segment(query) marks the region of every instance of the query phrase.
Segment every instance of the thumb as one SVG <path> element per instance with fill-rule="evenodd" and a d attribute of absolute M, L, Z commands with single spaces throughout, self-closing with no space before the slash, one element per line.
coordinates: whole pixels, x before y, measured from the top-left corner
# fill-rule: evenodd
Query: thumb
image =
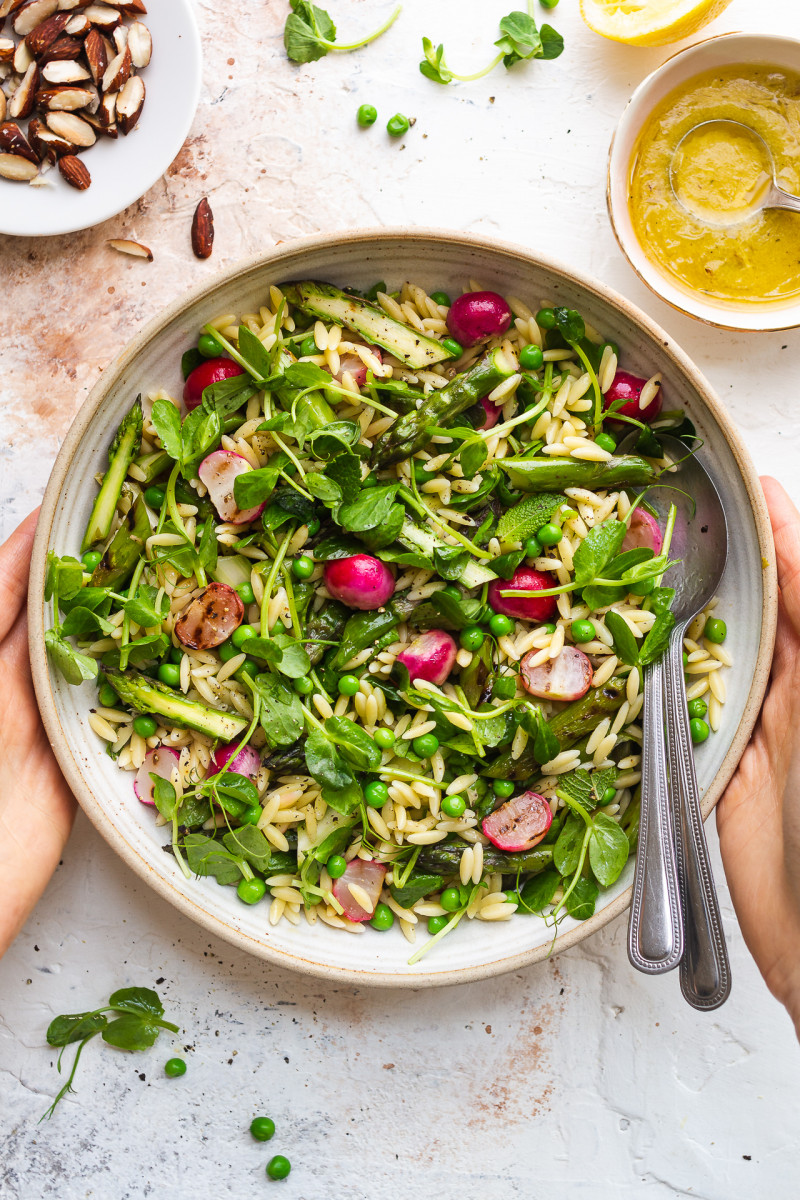
<path fill-rule="evenodd" d="M 18 527 L 0 548 L 0 640 L 4 639 L 14 624 L 24 604 L 28 588 L 28 580 L 33 542 L 39 511 L 37 507 Z"/>
<path fill-rule="evenodd" d="M 786 610 L 794 627 L 800 630 L 800 514 L 785 490 L 778 481 L 770 477 L 763 477 L 761 481 L 763 486 L 771 521 L 775 547 L 778 582 Z"/>

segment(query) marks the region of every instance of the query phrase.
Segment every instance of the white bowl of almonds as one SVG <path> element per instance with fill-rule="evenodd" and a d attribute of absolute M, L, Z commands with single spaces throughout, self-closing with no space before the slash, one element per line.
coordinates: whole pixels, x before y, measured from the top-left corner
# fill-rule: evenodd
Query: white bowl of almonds
<path fill-rule="evenodd" d="M 149 12 L 145 0 L 105 0 L 88 4 L 83 0 L 0 0 L 0 232 L 26 236 L 63 234 L 95 225 L 113 216 L 142 196 L 166 170 L 187 136 L 197 106 L 201 75 L 201 48 L 189 0 L 174 0 Z"/>

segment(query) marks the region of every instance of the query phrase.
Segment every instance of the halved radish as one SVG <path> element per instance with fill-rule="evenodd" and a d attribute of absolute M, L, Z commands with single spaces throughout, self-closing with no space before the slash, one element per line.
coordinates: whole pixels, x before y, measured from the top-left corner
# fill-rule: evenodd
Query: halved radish
<path fill-rule="evenodd" d="M 340 368 L 334 378 L 341 383 L 344 372 L 349 373 L 358 387 L 362 387 L 366 382 L 368 368 L 358 355 L 347 353 L 340 358 Z M 370 352 L 382 363 L 382 352 L 376 347 L 370 347 Z"/>
<path fill-rule="evenodd" d="M 491 582 L 488 589 L 488 603 L 495 613 L 500 613 L 513 618 L 542 623 L 549 622 L 557 611 L 557 596 L 536 597 L 538 596 L 523 597 L 504 596 L 503 592 L 508 590 L 529 591 L 534 592 L 548 590 L 558 585 L 557 579 L 550 573 L 536 570 L 528 566 L 519 566 L 510 580 L 496 579 Z"/>
<path fill-rule="evenodd" d="M 501 409 L 491 401 L 484 397 L 478 402 L 484 411 L 485 415 L 483 421 L 475 428 L 481 430 L 487 430 L 493 428 L 500 416 Z"/>
<path fill-rule="evenodd" d="M 206 388 L 225 379 L 244 374 L 243 368 L 232 360 L 224 357 L 218 357 L 201 362 L 189 375 L 185 383 L 184 392 L 184 402 L 187 410 L 191 411 L 201 404 L 203 392 Z"/>
<path fill-rule="evenodd" d="M 536 666 L 531 665 L 532 660 L 539 652 L 534 650 L 525 656 L 520 663 L 520 672 L 524 689 L 536 697 L 562 701 L 573 701 L 585 696 L 591 685 L 593 670 L 591 662 L 585 653 L 572 646 L 564 646 L 557 658 Z"/>
<path fill-rule="evenodd" d="M 221 519 L 225 522 L 238 525 L 247 523 L 257 518 L 266 506 L 266 501 L 256 507 L 242 510 L 236 504 L 234 492 L 234 482 L 237 477 L 253 470 L 249 462 L 243 456 L 227 450 L 216 450 L 205 457 L 200 464 L 198 472 L 199 478 L 208 490 L 209 496 Z"/>
<path fill-rule="evenodd" d="M 651 549 L 656 556 L 660 553 L 663 543 L 663 534 L 655 518 L 640 506 L 634 510 L 629 526 L 621 547 L 622 552 L 640 548 Z"/>
<path fill-rule="evenodd" d="M 387 867 L 372 860 L 366 861 L 355 857 L 348 865 L 343 875 L 334 882 L 332 889 L 334 897 L 342 906 L 345 915 L 350 921 L 361 922 L 369 920 L 373 915 L 380 896 Z"/>
<path fill-rule="evenodd" d="M 482 823 L 482 831 L 497 848 L 509 852 L 522 852 L 531 849 L 544 838 L 552 822 L 552 814 L 547 799 L 536 793 L 528 791 L 511 799 L 485 818 Z"/>
<path fill-rule="evenodd" d="M 210 774 L 215 774 L 223 770 L 230 763 L 229 770 L 252 779 L 257 775 L 261 765 L 261 760 L 257 751 L 250 745 L 245 745 L 240 750 L 239 743 L 233 743 L 218 748 L 212 758 L 210 766 Z"/>
<path fill-rule="evenodd" d="M 153 774 L 172 783 L 173 770 L 177 767 L 179 760 L 179 754 L 173 749 L 162 745 L 148 751 L 133 783 L 135 796 L 143 803 L 152 806 L 154 805 L 154 783 L 150 776 Z"/>
<path fill-rule="evenodd" d="M 620 416 L 626 416 L 647 423 L 655 419 L 661 411 L 662 403 L 662 388 L 658 387 L 651 401 L 642 409 L 640 405 L 640 395 L 647 380 L 624 371 L 617 371 L 611 386 L 603 398 L 603 408 L 607 410 L 614 401 L 624 401 L 617 411 Z M 625 422 L 614 421 L 614 415 L 609 420 L 619 426 Z"/>
<path fill-rule="evenodd" d="M 430 682 L 438 686 L 442 685 L 447 679 L 456 661 L 458 646 L 450 634 L 442 630 L 433 629 L 421 634 L 396 656 L 398 661 L 407 667 L 412 684 L 419 679 Z"/>
<path fill-rule="evenodd" d="M 182 612 L 174 626 L 175 635 L 182 644 L 193 649 L 212 649 L 224 643 L 242 622 L 244 615 L 244 605 L 238 594 L 226 584 L 212 582 Z"/>

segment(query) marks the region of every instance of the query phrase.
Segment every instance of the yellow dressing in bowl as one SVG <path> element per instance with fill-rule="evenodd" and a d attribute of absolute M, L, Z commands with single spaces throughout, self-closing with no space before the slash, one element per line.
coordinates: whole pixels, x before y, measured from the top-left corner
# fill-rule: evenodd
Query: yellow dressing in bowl
<path fill-rule="evenodd" d="M 787 191 L 800 195 L 800 74 L 764 65 L 736 65 L 703 73 L 676 89 L 653 111 L 638 137 L 631 160 L 628 202 L 635 233 L 646 255 L 674 281 L 724 304 L 778 302 L 800 295 L 800 214 L 759 208 L 774 172 L 776 183 Z"/>

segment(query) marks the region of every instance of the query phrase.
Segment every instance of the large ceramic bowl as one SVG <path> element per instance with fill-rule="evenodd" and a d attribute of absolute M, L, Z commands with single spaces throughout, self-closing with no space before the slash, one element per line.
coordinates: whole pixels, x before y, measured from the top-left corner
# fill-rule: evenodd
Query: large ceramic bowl
<path fill-rule="evenodd" d="M 133 796 L 131 774 L 119 772 L 86 721 L 95 694 L 91 687 L 73 688 L 48 669 L 42 635 L 51 618 L 42 598 L 47 550 L 76 554 L 95 491 L 92 477 L 101 466 L 118 423 L 135 395 L 162 387 L 179 394 L 181 353 L 196 341 L 198 328 L 219 313 L 256 310 L 270 283 L 312 277 L 364 288 L 380 278 L 394 285 L 413 279 L 426 288 L 456 292 L 470 278 L 536 306 L 543 296 L 575 308 L 623 348 L 624 366 L 646 377 L 660 370 L 671 409 L 685 405 L 704 441 L 703 457 L 712 469 L 724 502 L 730 535 L 730 561 L 721 590 L 721 612 L 729 621 L 728 647 L 735 655 L 722 731 L 699 748 L 698 769 L 705 815 L 712 809 L 734 769 L 753 728 L 767 678 L 775 630 L 776 589 L 771 538 L 762 494 L 749 457 L 731 421 L 699 372 L 665 332 L 608 287 L 515 247 L 465 235 L 412 230 L 359 232 L 301 239 L 228 271 L 215 282 L 182 298 L 140 332 L 103 374 L 66 437 L 46 491 L 36 537 L 30 592 L 31 655 L 36 689 L 47 731 L 65 776 L 87 814 L 118 853 L 153 888 L 191 918 L 246 951 L 300 971 L 362 984 L 409 986 L 457 983 L 512 970 L 544 958 L 550 952 L 552 935 L 538 918 L 521 916 L 504 923 L 464 922 L 414 969 L 406 965 L 411 949 L 398 930 L 354 936 L 318 924 L 268 926 L 266 905 L 244 907 L 234 891 L 209 880 L 185 880 L 172 857 L 161 850 L 165 835 Z M 592 934 L 629 905 L 632 860 L 618 883 L 602 895 L 595 917 L 582 924 L 567 919 L 561 927 L 555 950 L 567 948 Z"/>

